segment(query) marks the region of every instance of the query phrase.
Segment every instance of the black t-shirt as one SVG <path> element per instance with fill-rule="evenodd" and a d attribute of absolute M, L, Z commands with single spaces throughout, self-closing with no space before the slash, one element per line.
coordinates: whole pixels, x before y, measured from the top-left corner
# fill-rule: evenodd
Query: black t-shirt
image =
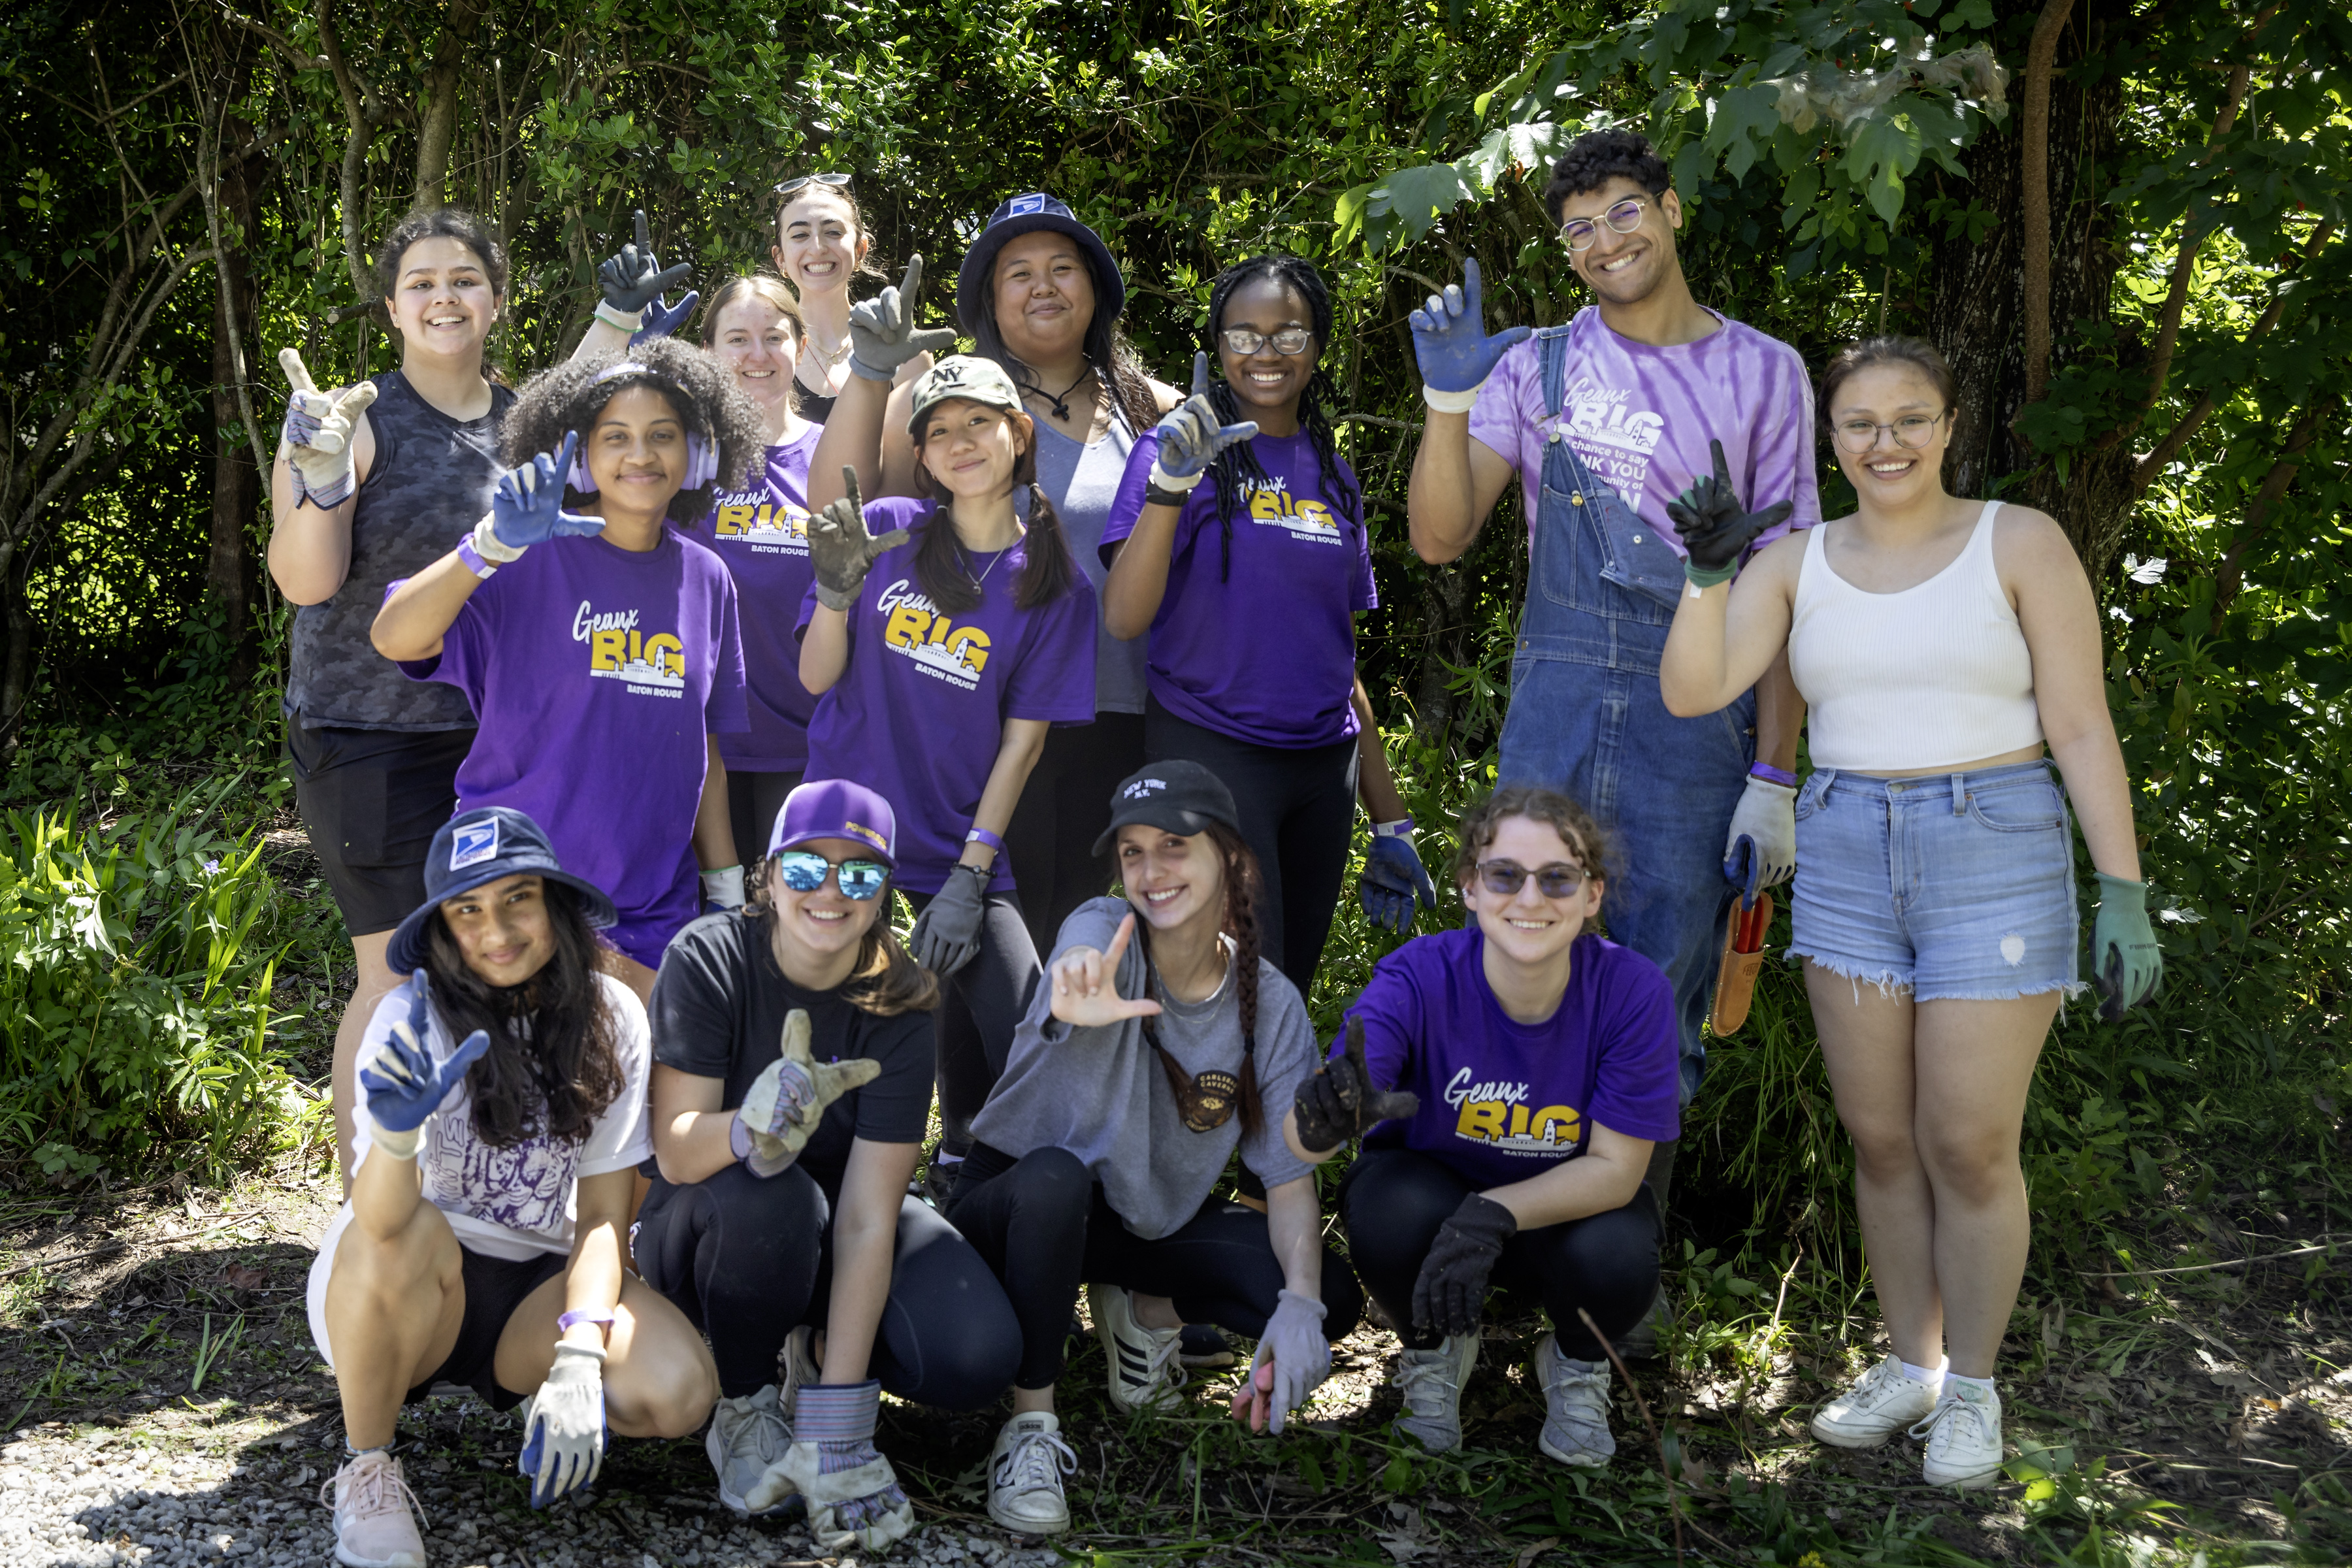
<path fill-rule="evenodd" d="M 758 1075 L 780 1057 L 785 1016 L 796 1007 L 810 1014 L 813 1054 L 819 1062 L 865 1057 L 883 1064 L 879 1077 L 835 1101 L 796 1163 L 835 1197 L 855 1137 L 885 1143 L 919 1143 L 926 1134 L 935 1068 L 931 1014 L 917 1010 L 884 1018 L 858 1009 L 836 991 L 809 992 L 789 981 L 775 963 L 768 920 L 717 912 L 698 920 L 679 931 L 665 953 L 651 997 L 655 1062 L 691 1075 L 723 1079 L 722 1106 L 740 1106 Z"/>

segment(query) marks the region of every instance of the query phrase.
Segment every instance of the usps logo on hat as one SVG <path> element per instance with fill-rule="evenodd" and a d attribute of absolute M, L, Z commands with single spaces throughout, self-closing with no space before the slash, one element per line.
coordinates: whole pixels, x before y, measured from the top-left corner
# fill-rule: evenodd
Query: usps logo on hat
<path fill-rule="evenodd" d="M 499 845 L 499 821 L 495 816 L 457 828 L 454 834 L 449 870 L 455 872 L 494 859 L 498 856 Z"/>
<path fill-rule="evenodd" d="M 1128 784 L 1122 792 L 1122 797 L 1129 800 L 1147 798 L 1151 795 L 1169 787 L 1165 781 L 1155 778 L 1147 778 L 1134 781 Z"/>
<path fill-rule="evenodd" d="M 1009 204 L 1009 216 L 1014 216 L 1043 212 L 1050 198 L 1043 193 L 1030 193 L 1015 196 Z"/>

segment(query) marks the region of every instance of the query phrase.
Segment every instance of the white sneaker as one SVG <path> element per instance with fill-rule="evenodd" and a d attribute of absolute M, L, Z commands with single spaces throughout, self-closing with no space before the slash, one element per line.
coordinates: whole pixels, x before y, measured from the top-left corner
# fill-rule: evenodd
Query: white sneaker
<path fill-rule="evenodd" d="M 1179 1404 L 1186 1374 L 1181 1363 L 1181 1329 L 1152 1330 L 1137 1323 L 1128 1290 L 1115 1286 L 1093 1284 L 1087 1288 L 1096 1335 L 1103 1342 L 1108 1364 L 1108 1390 L 1114 1405 L 1123 1411 L 1166 1411 Z"/>
<path fill-rule="evenodd" d="M 717 1474 L 720 1501 L 740 1517 L 772 1510 L 752 1510 L 748 1499 L 770 1467 L 783 1458 L 792 1441 L 792 1430 L 781 1408 L 778 1386 L 771 1384 L 749 1395 L 718 1401 L 706 1433 L 706 1449 Z"/>
<path fill-rule="evenodd" d="M 415 1516 L 423 1511 L 394 1458 L 380 1448 L 351 1458 L 321 1489 L 321 1502 L 331 1505 L 336 1539 L 335 1560 L 348 1568 L 425 1568 L 426 1559 Z"/>
<path fill-rule="evenodd" d="M 1948 1378 L 1930 1415 L 1908 1429 L 1911 1436 L 1926 1439 L 1923 1476 L 1930 1485 L 1956 1485 L 1965 1489 L 1981 1489 L 1998 1479 L 2004 1451 L 2000 1429 L 2001 1406 L 1998 1394 L 1984 1384 Z"/>
<path fill-rule="evenodd" d="M 1881 1446 L 1895 1434 L 1927 1417 L 1937 1406 L 1937 1387 L 1909 1377 L 1899 1357 L 1891 1352 L 1851 1386 L 1824 1404 L 1811 1420 L 1810 1429 L 1817 1440 L 1849 1449 Z"/>
<path fill-rule="evenodd" d="M 812 1352 L 815 1329 L 803 1323 L 791 1330 L 778 1353 L 778 1405 L 787 1424 L 796 1419 L 796 1401 L 798 1389 L 804 1384 L 813 1385 L 822 1382 L 822 1371 Z"/>
<path fill-rule="evenodd" d="M 1441 1346 L 1424 1350 L 1403 1348 L 1391 1382 L 1402 1390 L 1405 1407 L 1391 1426 L 1419 1439 L 1427 1451 L 1439 1454 L 1458 1447 L 1463 1438 L 1458 1409 L 1461 1390 L 1476 1361 L 1480 1345 L 1477 1334 L 1449 1336 Z"/>
<path fill-rule="evenodd" d="M 1016 1415 L 1001 1429 L 991 1456 L 988 1511 L 992 1520 L 1005 1530 L 1026 1536 L 1064 1532 L 1071 1524 L 1061 1477 L 1076 1469 L 1076 1454 L 1058 1437 L 1059 1425 L 1055 1414 L 1039 1412 Z"/>
<path fill-rule="evenodd" d="M 1541 1452 L 1559 1462 L 1580 1468 L 1606 1466 L 1617 1450 L 1608 1424 L 1612 1368 L 1607 1362 L 1577 1361 L 1559 1354 L 1555 1335 L 1548 1334 L 1537 1344 L 1535 1369 L 1546 1398 L 1547 1417 L 1538 1438 Z"/>

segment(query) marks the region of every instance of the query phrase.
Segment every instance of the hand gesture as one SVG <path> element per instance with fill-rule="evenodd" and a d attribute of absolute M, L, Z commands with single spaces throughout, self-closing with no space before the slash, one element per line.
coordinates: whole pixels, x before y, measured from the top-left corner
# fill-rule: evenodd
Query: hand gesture
<path fill-rule="evenodd" d="M 910 932 L 909 948 L 918 963 L 943 981 L 978 955 L 987 878 L 959 868 L 950 871 L 947 882 L 919 913 Z"/>
<path fill-rule="evenodd" d="M 411 978 L 412 999 L 408 1017 L 395 1025 L 359 1076 L 371 1116 L 378 1128 L 395 1135 L 415 1133 L 490 1046 L 488 1033 L 477 1029 L 447 1060 L 436 1064 L 427 1043 L 430 1026 L 429 986 L 425 970 L 419 969 Z"/>
<path fill-rule="evenodd" d="M 1364 869 L 1360 883 L 1360 899 L 1366 914 L 1372 923 L 1400 935 L 1410 929 L 1414 918 L 1416 903 L 1434 911 L 1438 897 L 1433 881 L 1410 838 L 1375 834 L 1369 842 Z"/>
<path fill-rule="evenodd" d="M 1295 1099 L 1296 1125 L 1300 1143 L 1307 1149 L 1334 1149 L 1383 1121 L 1407 1119 L 1418 1113 L 1418 1096 L 1407 1090 L 1382 1091 L 1377 1088 L 1366 1062 L 1363 1026 L 1360 1017 L 1350 1014 L 1345 1022 L 1345 1054 L 1318 1066 L 1314 1075 L 1301 1081 Z"/>
<path fill-rule="evenodd" d="M 900 286 L 885 288 L 875 297 L 855 305 L 850 312 L 851 371 L 860 377 L 887 383 L 894 378 L 900 366 L 920 354 L 952 346 L 957 335 L 952 327 L 918 331 L 914 325 L 914 304 L 922 278 L 922 258 L 919 253 L 911 256 Z"/>
<path fill-rule="evenodd" d="M 668 337 L 692 315 L 699 301 L 698 291 L 689 289 L 675 308 L 668 306 L 665 297 L 658 296 L 646 307 L 639 328 L 629 339 L 631 348 L 648 339 Z"/>
<path fill-rule="evenodd" d="M 1745 510 L 1732 485 L 1720 439 L 1710 439 L 1713 475 L 1700 477 L 1682 496 L 1667 504 L 1666 510 L 1687 554 L 1686 573 L 1702 587 L 1728 579 L 1734 573 L 1740 555 L 1758 536 L 1787 520 L 1794 504 L 1786 500 L 1752 513 Z"/>
<path fill-rule="evenodd" d="M 1161 1005 L 1148 997 L 1128 1000 L 1118 994 L 1116 975 L 1134 932 L 1137 917 L 1131 910 L 1121 921 L 1106 952 L 1084 946 L 1069 948 L 1056 957 L 1052 966 L 1051 1013 L 1055 1018 L 1077 1027 L 1113 1026 L 1128 1019 L 1159 1015 Z"/>
<path fill-rule="evenodd" d="M 530 1505 L 541 1510 L 575 1489 L 593 1484 L 600 1472 L 607 1436 L 601 1373 L 605 1353 L 602 1349 L 567 1342 L 558 1342 L 552 1366 L 540 1390 L 524 1404 L 522 1415 L 525 1441 L 518 1459 L 518 1471 L 531 1479 Z"/>
<path fill-rule="evenodd" d="M 874 561 L 887 551 L 906 542 L 911 535 L 903 527 L 878 537 L 868 534 L 862 514 L 862 501 L 855 468 L 843 466 L 845 495 L 815 512 L 807 523 L 808 547 L 814 572 L 818 602 L 825 607 L 845 611 L 853 608 L 859 590 Z"/>
<path fill-rule="evenodd" d="M 1517 1219 L 1509 1209 L 1479 1193 L 1471 1193 L 1442 1226 L 1413 1287 L 1412 1315 L 1415 1329 L 1435 1328 L 1449 1337 L 1475 1333 L 1479 1326 L 1489 1278 L 1505 1243 L 1517 1231 Z"/>
<path fill-rule="evenodd" d="M 635 240 L 599 266 L 598 276 L 605 303 L 622 314 L 640 312 L 691 271 L 689 264 L 682 263 L 662 269 L 651 243 L 646 213 L 640 208 L 634 213 Z"/>
<path fill-rule="evenodd" d="M 1506 350 L 1531 335 L 1532 328 L 1519 325 L 1488 337 L 1483 327 L 1481 271 L 1474 258 L 1465 262 L 1464 284 L 1447 286 L 1442 294 L 1433 294 L 1409 317 L 1418 363 L 1426 388 L 1444 393 L 1466 394 L 1474 391 L 1486 380 Z"/>
<path fill-rule="evenodd" d="M 1221 426 L 1211 399 L 1207 353 L 1196 353 L 1191 397 L 1163 416 L 1154 430 L 1160 443 L 1149 479 L 1155 489 L 1187 492 L 1198 484 L 1208 468 L 1224 448 L 1254 437 L 1259 428 L 1254 421 Z"/>
<path fill-rule="evenodd" d="M 744 1163 L 753 1174 L 765 1178 L 777 1174 L 795 1160 L 832 1104 L 843 1095 L 877 1078 L 882 1064 L 869 1058 L 856 1058 L 841 1062 L 817 1063 L 813 1057 L 811 1016 L 803 1009 L 791 1009 L 782 1031 L 782 1054 L 755 1079 L 737 1113 L 752 1147 Z"/>
<path fill-rule="evenodd" d="M 297 349 L 282 348 L 278 360 L 291 389 L 281 434 L 289 447 L 289 461 L 298 506 L 305 499 L 322 510 L 333 509 L 352 495 L 355 481 L 351 446 L 358 416 L 377 399 L 377 387 L 366 380 L 333 395 L 319 392 Z"/>
<path fill-rule="evenodd" d="M 501 544 L 518 551 L 554 537 L 593 535 L 604 529 L 603 518 L 571 512 L 562 508 L 565 482 L 573 464 L 580 436 L 568 431 L 557 454 L 542 454 L 503 474 L 494 486 L 491 514 L 492 531 Z"/>
<path fill-rule="evenodd" d="M 2143 1004 L 2154 994 L 2162 980 L 2164 960 L 2146 909 L 2146 884 L 2097 874 L 2102 894 L 2092 938 L 2092 984 L 2100 994 L 2099 1014 L 2105 1022 L 2118 1022 L 2131 1007 Z"/>
<path fill-rule="evenodd" d="M 1231 1399 L 1232 1414 L 1236 1420 L 1247 1419 L 1253 1432 L 1282 1433 L 1286 1414 L 1301 1405 L 1331 1370 L 1330 1346 L 1321 1329 L 1326 1311 L 1323 1303 L 1285 1289 L 1279 1292 L 1277 1307 L 1261 1337 L 1249 1377 Z"/>

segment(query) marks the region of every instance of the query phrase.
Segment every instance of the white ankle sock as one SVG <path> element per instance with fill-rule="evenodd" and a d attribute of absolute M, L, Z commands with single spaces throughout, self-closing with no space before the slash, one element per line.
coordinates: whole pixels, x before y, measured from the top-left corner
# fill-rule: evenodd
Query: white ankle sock
<path fill-rule="evenodd" d="M 1972 1378 L 1948 1372 L 1945 1376 L 1945 1383 L 1948 1388 L 1954 1384 L 1970 1385 L 1982 1390 L 1988 1396 L 1995 1393 L 1994 1381 L 1990 1378 Z"/>
<path fill-rule="evenodd" d="M 1948 1363 L 1948 1358 L 1933 1368 L 1922 1367 L 1905 1362 L 1901 1363 L 1903 1373 L 1912 1381 L 1933 1387 L 1939 1385 L 1946 1376 Z"/>

